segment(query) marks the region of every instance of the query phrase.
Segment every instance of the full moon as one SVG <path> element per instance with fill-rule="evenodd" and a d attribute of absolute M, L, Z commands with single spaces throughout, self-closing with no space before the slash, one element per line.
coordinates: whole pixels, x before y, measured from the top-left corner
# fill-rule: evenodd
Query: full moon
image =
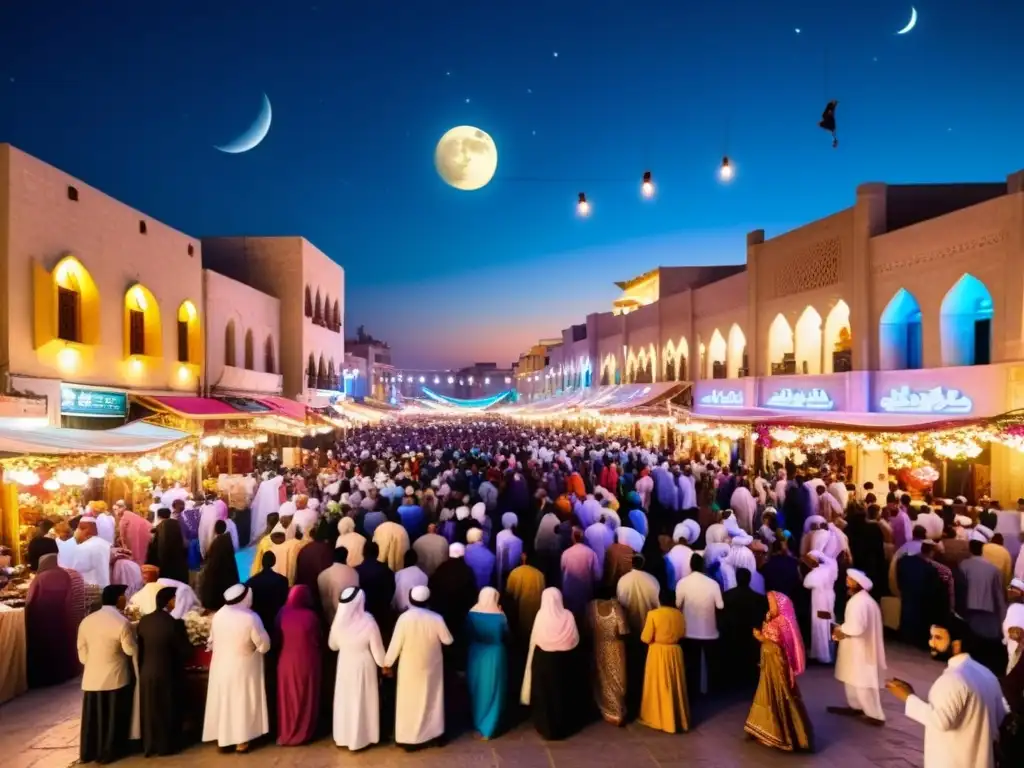
<path fill-rule="evenodd" d="M 482 130 L 471 126 L 457 126 L 446 132 L 437 144 L 435 151 L 435 167 L 443 181 L 453 187 L 465 191 L 477 190 L 487 185 L 492 179 L 496 170 L 498 157 L 496 146 L 491 136 Z"/>

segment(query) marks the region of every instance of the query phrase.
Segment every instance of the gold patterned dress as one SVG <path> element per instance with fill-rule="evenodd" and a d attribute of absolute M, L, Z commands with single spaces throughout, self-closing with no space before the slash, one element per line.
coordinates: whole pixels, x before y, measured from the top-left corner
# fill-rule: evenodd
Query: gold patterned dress
<path fill-rule="evenodd" d="M 593 640 L 595 669 L 593 675 L 595 700 L 603 718 L 608 722 L 617 725 L 622 723 L 626 714 L 626 651 L 624 639 L 629 630 L 626 614 L 616 599 L 606 600 L 592 600 L 588 606 L 587 618 Z"/>

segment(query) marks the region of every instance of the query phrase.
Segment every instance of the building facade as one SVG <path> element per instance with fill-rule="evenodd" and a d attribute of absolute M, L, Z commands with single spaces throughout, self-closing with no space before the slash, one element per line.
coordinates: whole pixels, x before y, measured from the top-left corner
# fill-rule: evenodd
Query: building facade
<path fill-rule="evenodd" d="M 744 410 L 752 422 L 768 414 L 826 412 L 838 422 L 865 423 L 877 413 L 962 418 L 992 417 L 1024 406 L 1024 171 L 997 183 L 934 185 L 861 184 L 852 207 L 768 240 L 760 229 L 747 235 L 745 266 L 722 268 L 666 267 L 621 284 L 624 293 L 609 312 L 591 314 L 582 324 L 563 331 L 561 344 L 550 348 L 544 371 L 521 372 L 516 383 L 526 398 L 537 398 L 585 385 L 674 381 L 692 382 L 693 411 L 716 415 Z M 988 462 L 992 496 L 1007 502 L 1024 495 L 1024 453 L 993 444 Z"/>
<path fill-rule="evenodd" d="M 206 330 L 205 377 L 209 393 L 237 396 L 246 395 L 280 395 L 283 391 L 283 377 L 280 366 L 280 301 L 249 286 L 206 268 L 203 272 Z"/>
<path fill-rule="evenodd" d="M 212 269 L 278 300 L 280 308 L 280 338 L 289 340 L 280 346 L 279 364 L 284 395 L 312 405 L 321 404 L 343 393 L 344 333 L 344 269 L 302 237 L 217 237 L 203 239 L 205 264 Z"/>
<path fill-rule="evenodd" d="M 166 393 L 198 392 L 202 386 L 204 338 L 202 259 L 199 241 L 119 202 L 75 178 L 11 146 L 0 143 L 0 367 L 8 391 L 46 396 L 48 422 L 54 425 L 87 418 L 93 424 L 123 421 L 127 414 L 127 393 Z"/>

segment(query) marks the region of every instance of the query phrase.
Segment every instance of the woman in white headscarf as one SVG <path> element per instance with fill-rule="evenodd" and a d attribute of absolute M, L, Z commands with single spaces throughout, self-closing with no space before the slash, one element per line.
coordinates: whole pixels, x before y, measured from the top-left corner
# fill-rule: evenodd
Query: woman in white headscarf
<path fill-rule="evenodd" d="M 366 541 L 365 537 L 355 531 L 355 520 L 350 517 L 344 517 L 338 521 L 337 529 L 339 534 L 334 547 L 345 547 L 348 553 L 346 564 L 354 568 L 363 562 L 363 551 Z"/>
<path fill-rule="evenodd" d="M 571 735 L 579 725 L 580 693 L 585 690 L 578 655 L 579 634 L 573 614 L 564 608 L 561 593 L 557 588 L 549 587 L 542 594 L 541 605 L 533 625 L 520 699 L 522 703 L 531 706 L 534 725 L 539 734 L 547 740 L 559 740 Z"/>
<path fill-rule="evenodd" d="M 331 650 L 338 652 L 333 714 L 333 737 L 336 745 L 355 751 L 379 742 L 379 718 L 378 667 L 383 667 L 385 652 L 379 628 L 373 616 L 365 611 L 365 592 L 357 587 L 349 587 L 342 592 L 337 612 L 329 630 L 328 645 Z"/>

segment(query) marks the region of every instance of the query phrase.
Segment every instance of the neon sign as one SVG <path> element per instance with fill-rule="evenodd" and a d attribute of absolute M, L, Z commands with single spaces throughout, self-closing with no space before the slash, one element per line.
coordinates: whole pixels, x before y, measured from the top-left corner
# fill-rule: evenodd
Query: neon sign
<path fill-rule="evenodd" d="M 766 406 L 785 409 L 808 410 L 817 410 L 826 411 L 834 409 L 835 404 L 826 391 L 820 388 L 814 388 L 807 391 L 782 388 L 766 399 Z"/>
<path fill-rule="evenodd" d="M 699 402 L 703 405 L 722 407 L 742 407 L 744 404 L 744 396 L 742 391 L 734 390 L 719 390 L 715 389 L 700 398 Z"/>
<path fill-rule="evenodd" d="M 891 389 L 889 395 L 880 398 L 879 407 L 882 411 L 892 413 L 929 414 L 967 414 L 973 410 L 973 400 L 954 389 L 945 389 L 940 386 L 927 390 L 913 391 L 907 386 Z"/>

